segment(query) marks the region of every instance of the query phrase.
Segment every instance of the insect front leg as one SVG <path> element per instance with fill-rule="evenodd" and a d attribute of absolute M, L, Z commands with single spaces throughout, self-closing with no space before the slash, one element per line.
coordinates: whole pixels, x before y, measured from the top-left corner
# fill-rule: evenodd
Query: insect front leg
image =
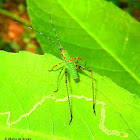
<path fill-rule="evenodd" d="M 58 65 L 53 66 L 51 70 L 49 70 L 50 72 L 53 71 L 54 68 L 62 64 L 63 63 L 65 63 L 63 61 L 57 64 Z"/>
<path fill-rule="evenodd" d="M 73 118 L 71 106 L 69 95 L 67 81 L 67 77 L 68 79 L 67 74 L 67 67 L 65 70 L 65 80 L 67 92 L 68 100 L 70 112 L 71 118 L 69 124 L 70 125 L 72 121 Z"/>
<path fill-rule="evenodd" d="M 95 96 L 94 98 L 95 94 L 94 96 L 94 90 L 93 77 L 93 71 L 92 70 L 88 70 L 88 69 L 82 66 L 76 64 L 75 67 L 76 65 L 76 69 L 80 69 L 81 70 L 82 69 L 87 71 L 91 73 L 92 84 L 93 96 L 93 110 L 95 115 L 96 115 L 95 108 Z"/>

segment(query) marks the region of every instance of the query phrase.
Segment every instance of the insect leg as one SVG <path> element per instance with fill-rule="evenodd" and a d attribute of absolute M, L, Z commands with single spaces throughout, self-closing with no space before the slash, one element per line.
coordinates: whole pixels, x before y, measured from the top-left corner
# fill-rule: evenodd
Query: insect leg
<path fill-rule="evenodd" d="M 73 118 L 72 113 L 70 101 L 68 89 L 67 80 L 67 67 L 65 70 L 65 80 L 67 92 L 68 99 L 70 112 L 71 118 L 69 124 L 70 125 L 72 121 Z"/>
<path fill-rule="evenodd" d="M 53 71 L 54 68 L 62 64 L 63 63 L 65 63 L 63 61 L 57 64 L 58 65 L 53 66 L 51 70 L 48 71 Z"/>
<path fill-rule="evenodd" d="M 70 59 L 77 59 L 77 62 L 74 63 L 78 63 L 78 60 L 83 61 L 84 61 L 86 67 L 87 60 L 86 62 L 86 60 L 82 60 L 82 57 L 75 57 Z"/>
<path fill-rule="evenodd" d="M 77 59 L 81 60 L 83 58 L 81 57 L 75 57 L 70 59 Z"/>
<path fill-rule="evenodd" d="M 58 90 L 59 82 L 59 78 L 64 68 L 65 67 L 62 67 L 60 72 L 58 76 L 57 83 L 57 90 L 53 92 L 57 92 Z"/>
<path fill-rule="evenodd" d="M 76 69 L 80 69 L 81 70 L 82 69 L 87 71 L 91 73 L 92 84 L 93 96 L 93 110 L 95 115 L 96 115 L 95 108 L 95 103 L 94 90 L 93 77 L 93 71 L 91 70 L 89 70 L 86 68 L 76 64 L 75 67 L 76 65 Z"/>

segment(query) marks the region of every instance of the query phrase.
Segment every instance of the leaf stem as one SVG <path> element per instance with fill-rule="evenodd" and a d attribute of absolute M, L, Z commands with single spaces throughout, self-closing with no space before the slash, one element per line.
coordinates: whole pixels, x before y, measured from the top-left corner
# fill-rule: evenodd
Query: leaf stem
<path fill-rule="evenodd" d="M 0 8 L 0 13 L 9 17 L 27 26 L 30 26 L 30 24 L 24 19 L 19 16 L 16 15 L 6 10 Z"/>

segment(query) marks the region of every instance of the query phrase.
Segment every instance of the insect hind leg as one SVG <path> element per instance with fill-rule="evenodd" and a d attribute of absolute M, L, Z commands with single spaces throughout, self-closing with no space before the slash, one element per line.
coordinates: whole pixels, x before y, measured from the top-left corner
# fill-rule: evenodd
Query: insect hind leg
<path fill-rule="evenodd" d="M 87 71 L 91 73 L 92 84 L 93 96 L 93 110 L 95 115 L 96 115 L 95 108 L 95 96 L 94 98 L 95 94 L 94 96 L 94 90 L 93 77 L 93 71 L 86 68 L 82 66 L 76 64 L 75 67 L 76 65 L 76 69 L 78 69 L 82 70 L 82 69 Z"/>
<path fill-rule="evenodd" d="M 73 118 L 71 106 L 69 95 L 67 81 L 67 76 L 68 78 L 67 73 L 67 68 L 65 68 L 65 81 L 67 92 L 68 100 L 70 112 L 71 118 L 69 122 L 69 126 L 71 123 Z"/>

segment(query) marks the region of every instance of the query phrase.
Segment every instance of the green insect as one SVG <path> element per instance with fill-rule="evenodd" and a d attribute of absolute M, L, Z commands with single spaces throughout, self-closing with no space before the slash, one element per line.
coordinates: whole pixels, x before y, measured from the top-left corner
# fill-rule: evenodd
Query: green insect
<path fill-rule="evenodd" d="M 63 70 L 65 70 L 65 81 L 67 93 L 69 106 L 71 118 L 70 117 L 69 125 L 71 124 L 73 117 L 72 113 L 70 100 L 69 95 L 67 81 L 68 71 L 70 75 L 76 82 L 79 82 L 79 77 L 77 69 L 89 71 L 91 74 L 92 83 L 93 97 L 93 110 L 96 115 L 95 111 L 95 107 L 94 92 L 93 76 L 93 74 L 92 70 L 88 70 L 88 69 L 82 66 L 78 65 L 78 61 L 78 60 L 82 61 L 84 61 L 84 60 L 82 60 L 82 57 L 76 57 L 72 58 L 68 55 L 67 51 L 63 49 L 58 37 L 57 36 L 56 32 L 55 31 L 54 25 L 53 25 L 51 17 L 49 13 L 48 12 L 52 26 L 54 32 L 56 37 L 59 44 L 59 45 L 52 40 L 52 39 L 40 32 L 36 30 L 31 27 L 27 27 L 35 31 L 44 36 L 58 47 L 60 51 L 60 53 L 62 57 L 63 61 L 52 67 L 52 69 L 48 71 L 53 71 L 54 69 L 55 68 L 63 63 L 65 63 L 65 67 L 62 67 L 60 72 L 58 76 L 57 85 L 57 90 L 55 92 L 59 91 L 58 90 L 58 86 L 59 78 Z M 72 61 L 75 59 L 77 60 L 77 62 Z M 85 66 L 86 64 L 86 60 L 85 62 Z"/>

